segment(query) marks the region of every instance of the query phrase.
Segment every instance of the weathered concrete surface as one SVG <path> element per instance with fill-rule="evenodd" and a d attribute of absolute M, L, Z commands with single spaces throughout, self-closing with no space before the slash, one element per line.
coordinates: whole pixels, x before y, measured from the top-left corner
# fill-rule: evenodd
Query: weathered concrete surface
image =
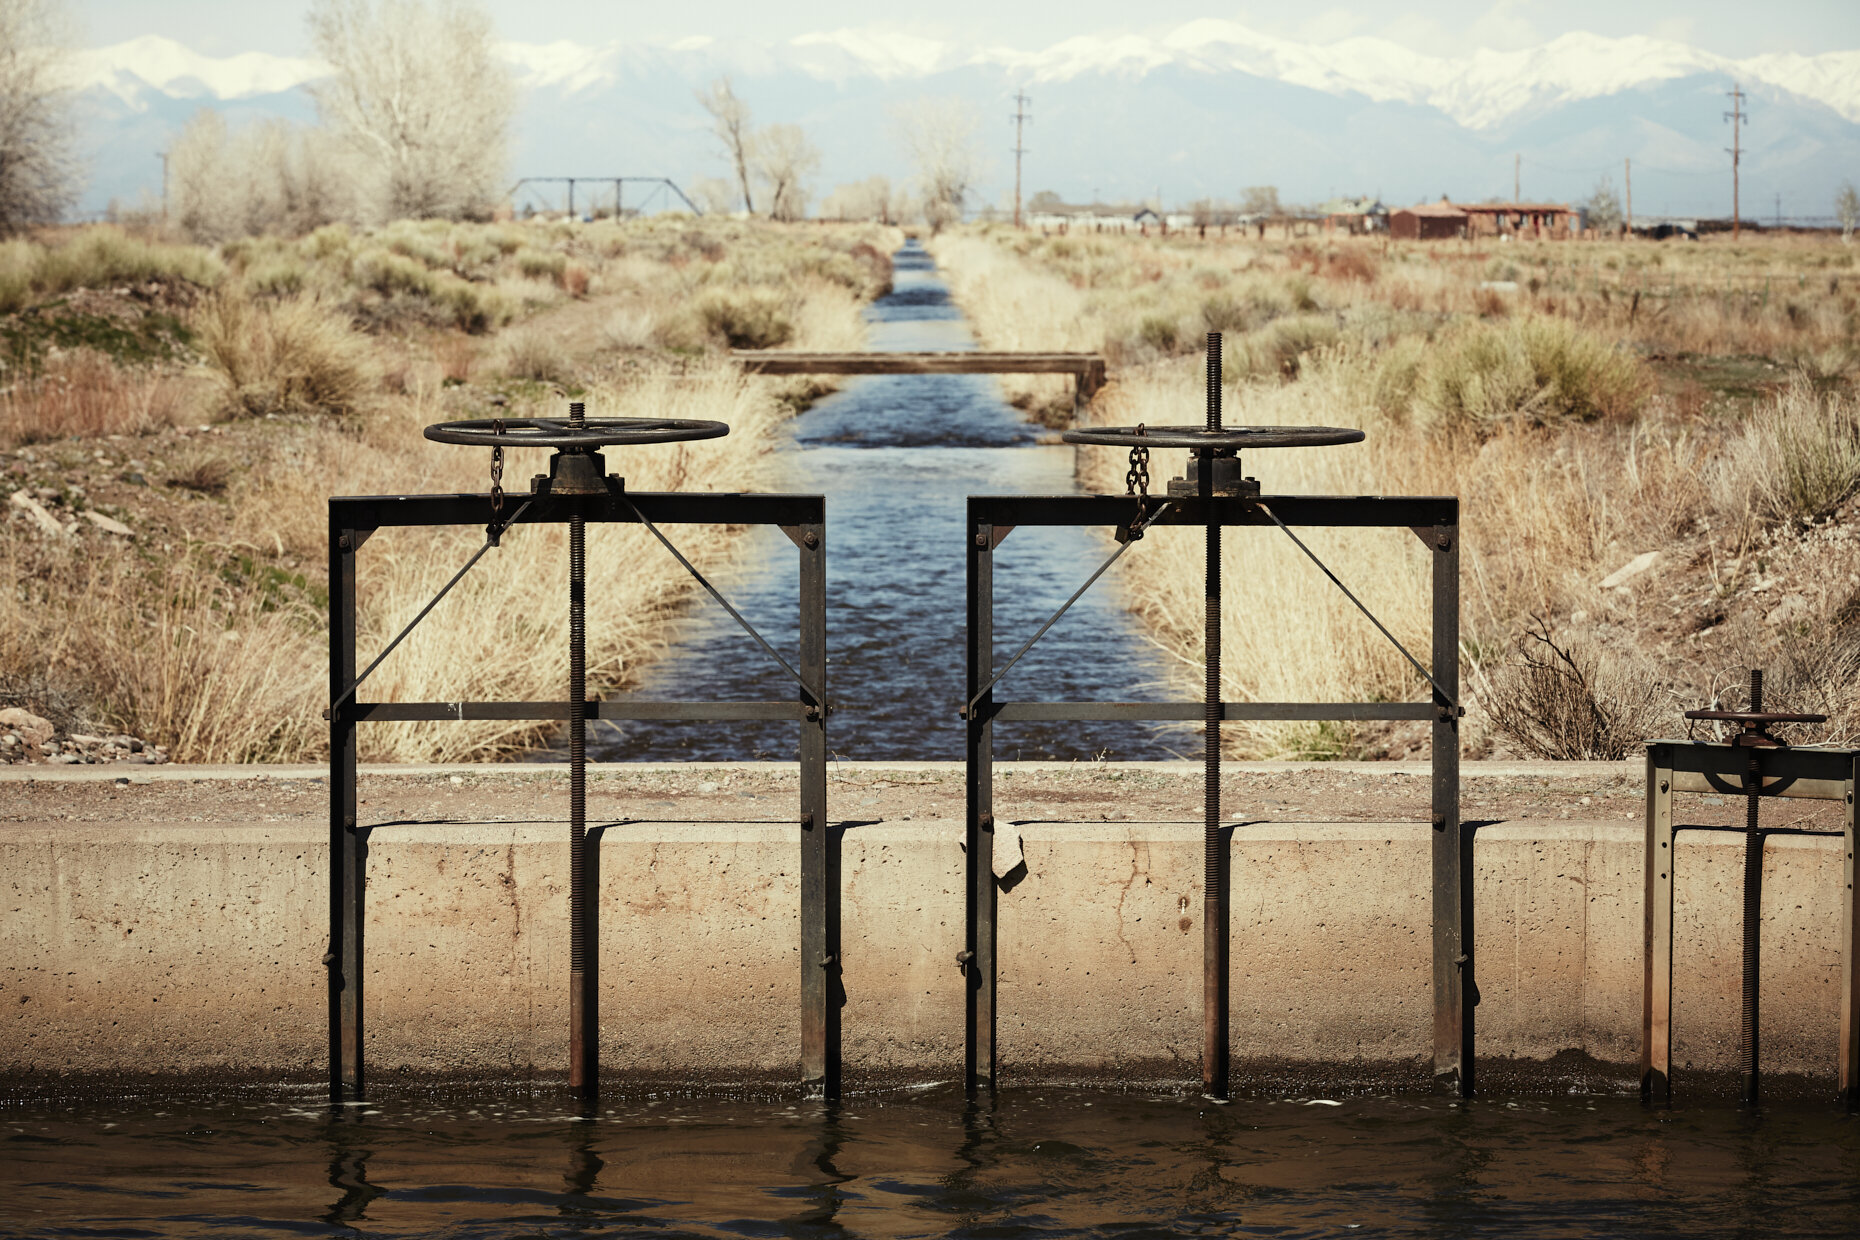
<path fill-rule="evenodd" d="M 157 797 L 159 787 L 0 784 L 0 853 L 7 915 L 0 922 L 0 1073 L 230 1072 L 317 1075 L 324 1055 L 325 832 L 313 772 L 291 772 L 295 794 L 243 772 Z M 685 808 L 675 785 L 595 784 L 601 830 L 603 1065 L 616 1071 L 683 1072 L 712 1081 L 791 1074 L 798 1054 L 798 829 L 783 820 L 794 784 L 780 771 L 730 775 L 683 771 L 706 822 L 629 817 Z M 1104 773 L 1084 767 L 1008 784 L 1027 863 L 1001 894 L 1001 1059 L 1008 1072 L 1195 1070 L 1199 1049 L 1200 827 L 1145 818 L 1166 801 L 1187 818 L 1192 770 L 1092 786 Z M 460 814 L 450 797 L 531 810 L 560 798 L 555 772 L 517 792 L 476 771 L 462 792 L 443 771 L 369 794 L 368 1039 L 371 1071 L 525 1073 L 561 1066 L 566 1035 L 567 855 L 564 826 L 537 813 L 502 823 Z M 1428 1054 L 1429 834 L 1419 822 L 1277 822 L 1247 814 L 1234 829 L 1233 1030 L 1236 1057 L 1347 1065 L 1416 1061 Z M 1603 772 L 1507 773 L 1526 812 L 1608 811 L 1610 820 L 1538 818 L 1479 826 L 1475 851 L 1480 1054 L 1541 1060 L 1571 1049 L 1630 1065 L 1639 1053 L 1642 895 L 1636 771 L 1615 766 Z M 843 816 L 845 1051 L 849 1078 L 882 1071 L 945 1078 L 959 1071 L 962 1053 L 960 768 L 884 766 L 836 772 L 835 816 Z M 1838 837 L 1772 838 L 1766 868 L 1765 1060 L 1773 1070 L 1831 1075 L 1835 1052 L 1841 857 Z M 1687 1067 L 1729 1068 L 1735 1039 L 1741 836 L 1695 830 L 1679 837 L 1676 1059 Z M 1295 781 L 1237 786 L 1234 797 L 1312 813 L 1329 804 L 1407 810 L 1415 792 L 1389 775 L 1333 769 L 1322 778 L 1364 784 L 1360 803 Z"/>

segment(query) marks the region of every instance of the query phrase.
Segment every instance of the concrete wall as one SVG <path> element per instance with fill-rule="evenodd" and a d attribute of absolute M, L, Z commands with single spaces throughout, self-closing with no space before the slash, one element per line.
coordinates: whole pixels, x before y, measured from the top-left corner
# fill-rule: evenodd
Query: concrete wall
<path fill-rule="evenodd" d="M 320 1073 L 324 1051 L 325 833 L 303 825 L 0 823 L 6 914 L 0 921 L 0 1072 Z M 798 1059 L 797 829 L 770 825 L 630 824 L 601 833 L 603 1062 L 610 1070 L 685 1071 L 712 1081 L 791 1075 Z M 379 826 L 370 838 L 368 1054 L 373 1073 L 555 1069 L 565 1060 L 568 862 L 560 824 Z M 1189 824 L 1103 823 L 1024 826 L 1027 873 L 1001 896 L 1001 1053 L 1010 1072 L 1178 1065 L 1189 1078 L 1198 1059 L 1201 832 Z M 1350 1064 L 1417 1060 L 1429 1054 L 1428 831 L 1417 824 L 1242 825 L 1234 839 L 1233 1030 L 1236 1057 Z M 1618 820 L 1484 826 L 1476 846 L 1480 1054 L 1542 1059 L 1572 1048 L 1621 1065 L 1639 1057 L 1642 829 Z M 960 1072 L 961 826 L 946 820 L 853 827 L 844 833 L 844 1043 L 849 1080 L 880 1069 L 943 1079 Z M 1837 1026 L 1841 852 L 1838 838 L 1772 838 L 1766 887 L 1765 1058 L 1772 1070 L 1832 1074 Z M 1741 836 L 1697 831 L 1680 836 L 1675 1023 L 1679 1064 L 1728 1069 L 1735 1047 Z"/>

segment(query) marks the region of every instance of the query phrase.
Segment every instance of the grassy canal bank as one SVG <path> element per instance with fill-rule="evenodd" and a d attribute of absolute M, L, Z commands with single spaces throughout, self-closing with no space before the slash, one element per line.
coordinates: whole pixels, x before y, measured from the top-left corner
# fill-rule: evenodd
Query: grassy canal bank
<path fill-rule="evenodd" d="M 746 380 L 726 357 L 730 347 L 848 350 L 863 345 L 862 305 L 888 288 L 896 230 L 660 217 L 619 222 L 399 223 L 368 231 L 329 226 L 302 238 L 250 238 L 212 247 L 172 244 L 96 225 L 0 244 L 0 656 L 0 707 L 29 710 L 68 736 L 131 736 L 181 762 L 306 761 L 323 754 L 326 683 L 326 499 L 328 495 L 487 489 L 488 454 L 425 442 L 422 427 L 444 419 L 559 413 L 570 396 L 598 415 L 720 419 L 733 427 L 724 440 L 608 452 L 609 465 L 637 489 L 745 490 L 765 486 L 773 433 L 783 419 L 828 388 L 817 380 Z M 529 698 L 566 675 L 566 532 L 540 527 L 508 541 L 376 675 L 383 695 L 420 698 Z M 591 631 L 590 678 L 600 687 L 623 687 L 660 646 L 666 620 L 693 584 L 640 530 L 603 527 L 590 533 L 590 592 L 605 619 Z M 378 650 L 477 547 L 480 531 L 383 531 L 367 548 L 362 646 Z M 365 760 L 428 760 L 518 752 L 539 739 L 528 725 L 457 723 L 369 728 Z M 692 531 L 682 549 L 702 568 L 730 555 L 734 530 Z M 511 452 L 505 485 L 520 489 L 543 467 L 543 452 Z M 41 758 L 37 742 L 10 746 L 0 759 Z"/>

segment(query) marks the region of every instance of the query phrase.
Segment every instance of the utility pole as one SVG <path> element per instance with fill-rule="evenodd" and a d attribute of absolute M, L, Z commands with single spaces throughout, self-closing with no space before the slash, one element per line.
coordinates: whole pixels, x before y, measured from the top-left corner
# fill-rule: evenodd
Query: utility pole
<path fill-rule="evenodd" d="M 1015 180 L 1013 225 L 1018 230 L 1022 225 L 1022 181 L 1021 177 L 1022 157 L 1025 152 L 1022 139 L 1023 126 L 1031 117 L 1027 110 L 1030 100 L 1022 91 L 1017 90 L 1015 97 L 1016 111 L 1012 118 L 1016 125 L 1015 146 L 1012 151 L 1015 155 Z"/>
<path fill-rule="evenodd" d="M 1514 158 L 1514 189 L 1513 204 L 1521 202 L 1521 153 L 1515 153 Z"/>
<path fill-rule="evenodd" d="M 1625 159 L 1626 215 L 1626 239 L 1632 240 L 1633 220 L 1631 170 L 1631 157 Z"/>
<path fill-rule="evenodd" d="M 1733 157 L 1733 233 L 1734 241 L 1741 237 L 1741 223 L 1739 199 L 1739 168 L 1741 161 L 1741 127 L 1747 118 L 1742 109 L 1744 94 L 1738 84 L 1734 82 L 1733 90 L 1727 93 L 1733 101 L 1733 109 L 1723 115 L 1733 124 L 1733 147 L 1729 149 Z"/>

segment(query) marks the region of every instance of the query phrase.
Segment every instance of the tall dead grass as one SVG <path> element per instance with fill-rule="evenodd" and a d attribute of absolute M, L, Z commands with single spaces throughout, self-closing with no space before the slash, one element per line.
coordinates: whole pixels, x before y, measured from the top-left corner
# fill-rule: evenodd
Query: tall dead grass
<path fill-rule="evenodd" d="M 1860 396 L 1819 390 L 1810 382 L 1800 377 L 1759 407 L 1739 431 L 1713 476 L 1719 509 L 1734 518 L 1750 513 L 1772 522 L 1810 521 L 1830 513 L 1860 486 Z"/>
<path fill-rule="evenodd" d="M 106 355 L 90 350 L 68 350 L 47 361 L 36 376 L 18 378 L 0 391 L 0 446 L 17 446 L 66 438 L 142 434 L 167 426 L 200 422 L 213 405 L 205 383 L 173 367 L 122 367 Z"/>
<path fill-rule="evenodd" d="M 200 347 L 224 386 L 228 407 L 244 413 L 319 412 L 342 416 L 355 414 L 372 394 L 379 378 L 373 343 L 353 328 L 346 314 L 314 293 L 271 302 L 256 302 L 236 287 L 210 297 L 194 319 Z"/>
<path fill-rule="evenodd" d="M 316 563 L 327 554 L 327 498 L 337 482 L 355 494 L 484 489 L 486 454 L 424 441 L 419 429 L 444 415 L 434 392 L 426 390 L 354 427 L 313 423 L 300 428 L 295 449 L 233 483 L 234 541 L 194 543 L 163 557 L 148 549 L 102 554 L 79 540 L 0 539 L 0 569 L 15 586 L 0 595 L 0 666 L 75 685 L 103 722 L 161 741 L 177 761 L 305 761 L 324 755 L 327 735 L 319 715 L 328 695 L 324 595 L 314 581 L 270 566 L 289 557 Z M 364 700 L 550 699 L 566 684 L 567 534 L 558 527 L 517 528 L 488 556 L 366 684 Z M 755 488 L 763 479 L 777 403 L 730 366 L 679 374 L 657 370 L 623 387 L 595 389 L 586 398 L 601 415 L 720 418 L 732 424 L 732 435 L 716 441 L 611 452 L 608 464 L 634 489 Z M 603 525 L 589 531 L 590 681 L 604 689 L 624 685 L 660 646 L 665 620 L 692 588 L 682 569 L 640 529 Z M 476 530 L 387 530 L 374 536 L 361 552 L 361 650 L 368 659 L 419 610 L 483 539 Z M 497 756 L 535 745 L 545 732 L 534 724 L 494 723 L 372 725 L 362 732 L 363 753 L 370 761 L 449 760 Z M 713 569 L 731 552 L 731 530 L 705 527 L 677 533 L 681 547 L 699 566 Z M 513 452 L 508 473 L 519 480 L 543 468 L 544 453 Z"/>

